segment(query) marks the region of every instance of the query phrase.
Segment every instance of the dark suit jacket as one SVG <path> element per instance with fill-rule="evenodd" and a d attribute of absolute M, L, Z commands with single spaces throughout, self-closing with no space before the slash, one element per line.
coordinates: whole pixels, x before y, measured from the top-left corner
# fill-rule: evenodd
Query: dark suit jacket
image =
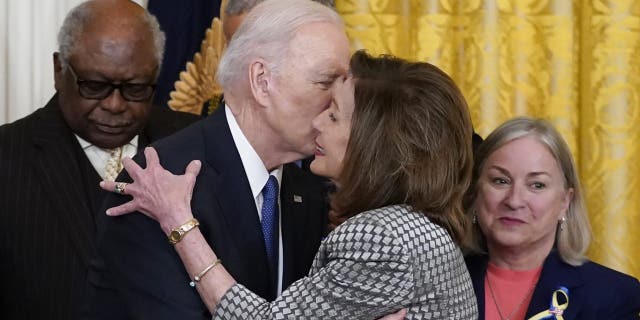
<path fill-rule="evenodd" d="M 98 186 L 99 176 L 86 157 L 79 144 L 62 117 L 55 95 L 45 107 L 20 120 L 0 127 L 0 222 L 0 281 L 2 288 L 0 296 L 1 319 L 78 319 L 79 305 L 87 291 L 86 273 L 89 258 L 95 251 L 95 227 L 94 214 L 101 205 L 104 194 Z M 139 137 L 140 145 L 168 134 L 196 119 L 190 115 L 159 109 L 153 111 L 149 125 Z"/>
<path fill-rule="evenodd" d="M 569 292 L 569 305 L 563 316 L 565 320 L 600 320 L 604 319 L 627 320 L 640 320 L 640 284 L 637 279 L 590 261 L 578 267 L 572 266 L 562 261 L 556 251 L 552 251 L 544 262 L 542 271 L 534 292 L 526 314 L 527 319 L 549 308 L 553 292 L 560 286 L 566 287 Z M 484 281 L 488 261 L 487 256 L 473 256 L 467 258 L 467 265 L 469 269 L 478 301 L 479 319 L 484 319 L 485 311 L 484 290 Z"/>
<path fill-rule="evenodd" d="M 200 159 L 203 165 L 195 185 L 191 206 L 195 217 L 199 220 L 202 233 L 233 277 L 259 295 L 268 299 L 275 298 L 271 292 L 266 254 L 258 214 L 247 177 L 227 123 L 224 108 L 220 108 L 213 115 L 170 137 L 154 144 L 159 154 L 162 166 L 173 173 L 182 174 L 190 161 Z M 156 222 L 139 213 L 117 217 L 107 217 L 98 247 L 111 276 L 97 263 L 96 295 L 92 304 L 92 318 L 175 319 L 211 319 L 195 288 L 189 287 L 190 276 L 186 272 L 180 259 Z M 284 165 L 281 192 L 281 212 L 284 268 L 283 275 L 284 287 L 307 274 L 324 232 L 326 224 L 326 204 L 318 178 L 303 171 L 293 164 Z M 107 296 L 109 282 L 116 286 L 117 292 L 110 292 L 124 298 L 125 308 L 103 302 L 114 300 Z M 123 203 L 128 198 L 114 194 L 107 199 L 105 208 Z M 302 202 L 294 202 L 294 195 L 301 196 Z"/>

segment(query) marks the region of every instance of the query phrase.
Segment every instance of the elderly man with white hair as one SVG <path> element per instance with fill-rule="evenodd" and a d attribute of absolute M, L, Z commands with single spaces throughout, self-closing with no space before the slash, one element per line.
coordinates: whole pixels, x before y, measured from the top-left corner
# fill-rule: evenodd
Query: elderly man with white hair
<path fill-rule="evenodd" d="M 195 289 L 188 285 L 193 275 L 187 273 L 174 248 L 183 245 L 182 237 L 197 225 L 209 244 L 215 248 L 227 269 L 238 281 L 265 299 L 272 300 L 291 283 L 307 274 L 325 231 L 327 209 L 321 180 L 290 163 L 315 153 L 317 130 L 312 127 L 312 119 L 329 107 L 333 98 L 332 84 L 347 76 L 350 54 L 349 45 L 340 16 L 330 8 L 312 1 L 267 1 L 260 6 L 260 11 L 249 14 L 231 41 L 219 66 L 218 79 L 224 90 L 225 105 L 204 120 L 154 145 L 163 166 L 173 173 L 182 173 L 192 160 L 200 160 L 202 167 L 197 179 L 191 203 L 196 219 L 166 227 L 170 237 L 157 227 L 157 223 L 140 213 L 114 218 L 106 217 L 98 248 L 105 264 L 97 263 L 91 276 L 96 278 L 92 309 L 95 318 L 175 319 L 205 319 L 211 316 Z M 107 199 L 104 209 L 127 202 L 131 198 L 116 194 Z M 107 303 L 115 296 L 123 299 L 124 306 Z M 266 189 L 276 192 L 268 196 Z"/>

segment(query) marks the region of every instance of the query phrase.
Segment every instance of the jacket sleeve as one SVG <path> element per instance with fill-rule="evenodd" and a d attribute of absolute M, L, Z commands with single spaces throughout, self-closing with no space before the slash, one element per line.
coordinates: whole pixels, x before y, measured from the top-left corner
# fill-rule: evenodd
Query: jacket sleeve
<path fill-rule="evenodd" d="M 274 301 L 270 303 L 259 297 L 238 283 L 228 290 L 213 315 L 213 319 L 261 319 L 284 318 L 331 318 L 354 319 L 376 319 L 406 306 L 412 301 L 414 282 L 410 258 L 395 232 L 372 220 L 364 221 L 360 220 L 346 222 L 329 235 L 315 259 L 312 274 L 295 282 Z"/>

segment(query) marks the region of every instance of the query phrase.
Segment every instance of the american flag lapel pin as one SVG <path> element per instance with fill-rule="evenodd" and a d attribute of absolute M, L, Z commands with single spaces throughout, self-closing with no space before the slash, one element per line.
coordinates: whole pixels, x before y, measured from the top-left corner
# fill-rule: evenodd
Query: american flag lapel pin
<path fill-rule="evenodd" d="M 299 195 L 293 195 L 293 201 L 298 203 L 302 203 L 302 197 Z"/>

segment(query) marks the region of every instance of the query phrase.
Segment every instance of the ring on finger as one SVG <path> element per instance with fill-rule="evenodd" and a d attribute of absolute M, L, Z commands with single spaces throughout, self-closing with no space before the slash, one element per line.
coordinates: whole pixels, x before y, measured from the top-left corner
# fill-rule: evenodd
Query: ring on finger
<path fill-rule="evenodd" d="M 127 185 L 128 184 L 123 182 L 119 182 L 115 184 L 115 192 L 121 194 L 125 194 L 125 190 Z"/>

